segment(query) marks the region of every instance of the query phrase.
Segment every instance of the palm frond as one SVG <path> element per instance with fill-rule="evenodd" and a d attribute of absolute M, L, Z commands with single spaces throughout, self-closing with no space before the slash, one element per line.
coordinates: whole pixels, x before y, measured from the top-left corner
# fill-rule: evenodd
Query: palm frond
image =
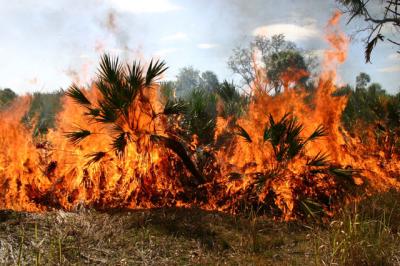
<path fill-rule="evenodd" d="M 119 116 L 118 111 L 111 107 L 107 104 L 102 102 L 99 102 L 99 111 L 100 109 L 99 115 L 95 118 L 97 122 L 106 123 L 113 123 L 117 120 Z"/>
<path fill-rule="evenodd" d="M 325 127 L 323 125 L 319 125 L 315 131 L 307 138 L 306 142 L 311 141 L 313 141 L 320 137 L 327 136 L 327 132 Z"/>
<path fill-rule="evenodd" d="M 271 143 L 273 146 L 277 146 L 283 139 L 285 136 L 285 132 L 287 128 L 287 119 L 289 118 L 290 114 L 291 113 L 285 113 L 285 115 L 277 122 L 276 122 L 271 114 L 269 115 L 269 119 L 270 125 L 268 130 L 269 134 L 269 138 L 268 139 Z"/>
<path fill-rule="evenodd" d="M 263 142 L 268 141 L 272 138 L 271 137 L 270 131 L 268 126 L 266 126 L 264 130 L 263 139 L 265 141 Z"/>
<path fill-rule="evenodd" d="M 352 176 L 358 171 L 351 169 L 345 169 L 336 167 L 332 167 L 329 169 L 329 173 L 336 176 L 336 177 L 345 178 L 349 180 L 351 180 Z"/>
<path fill-rule="evenodd" d="M 128 73 L 127 78 L 127 82 L 130 86 L 133 89 L 137 90 L 141 88 L 143 86 L 144 82 L 143 73 L 143 69 L 140 62 L 138 62 L 134 61 L 132 65 L 133 66 L 127 66 Z"/>
<path fill-rule="evenodd" d="M 187 104 L 183 101 L 179 100 L 179 101 L 168 100 L 164 108 L 163 114 L 167 115 L 178 114 L 182 114 L 186 112 L 187 110 Z"/>
<path fill-rule="evenodd" d="M 147 70 L 145 81 L 145 86 L 149 86 L 163 73 L 168 69 L 164 61 L 160 61 L 158 60 L 155 62 L 154 63 L 152 59 Z"/>
<path fill-rule="evenodd" d="M 87 166 L 91 165 L 95 163 L 97 163 L 107 155 L 107 153 L 102 151 L 98 152 L 96 152 L 86 155 L 85 157 L 89 159 L 86 164 Z"/>
<path fill-rule="evenodd" d="M 313 219 L 318 220 L 321 218 L 321 217 L 325 212 L 323 205 L 311 199 L 307 198 L 305 199 L 300 200 L 301 208 L 302 211 L 307 215 L 311 216 Z"/>
<path fill-rule="evenodd" d="M 123 132 L 122 132 L 116 136 L 113 140 L 112 143 L 112 147 L 114 151 L 115 151 L 117 155 L 122 156 L 124 153 L 128 142 L 127 138 L 127 134 L 129 133 Z"/>
<path fill-rule="evenodd" d="M 183 145 L 180 141 L 173 139 L 172 138 L 159 135 L 151 135 L 149 139 L 155 143 L 163 143 L 168 149 L 173 150 L 175 154 L 179 156 L 186 167 L 192 174 L 196 179 L 198 182 L 203 183 L 206 181 L 205 179 L 187 153 L 184 146 Z"/>
<path fill-rule="evenodd" d="M 65 135 L 69 140 L 69 141 L 75 145 L 76 145 L 87 137 L 91 135 L 91 131 L 83 129 L 79 129 L 79 130 L 72 132 L 66 132 Z"/>
<path fill-rule="evenodd" d="M 235 134 L 240 136 L 244 138 L 247 142 L 251 143 L 252 141 L 251 137 L 250 136 L 246 130 L 242 127 L 240 125 L 236 125 L 235 128 Z"/>
<path fill-rule="evenodd" d="M 292 159 L 298 155 L 304 147 L 305 143 L 298 139 L 295 139 L 290 141 L 286 151 L 287 155 L 287 159 L 291 160 Z"/>
<path fill-rule="evenodd" d="M 123 73 L 123 67 L 120 63 L 118 57 L 114 57 L 114 58 L 107 54 L 104 54 L 101 58 L 100 62 L 99 73 L 100 78 L 107 82 L 108 83 L 113 84 L 120 83 L 121 81 L 121 77 Z"/>
<path fill-rule="evenodd" d="M 77 103 L 84 106 L 90 106 L 91 104 L 91 103 L 84 94 L 79 87 L 75 84 L 74 84 L 66 91 L 65 95 L 71 98 Z"/>
<path fill-rule="evenodd" d="M 310 166 L 314 166 L 318 167 L 327 166 L 329 163 L 328 156 L 329 158 L 328 154 L 324 153 L 323 153 L 320 151 L 313 157 L 307 161 L 307 165 Z"/>
<path fill-rule="evenodd" d="M 285 136 L 288 142 L 296 141 L 300 141 L 300 135 L 303 130 L 303 125 L 299 123 L 295 117 L 290 118 L 292 119 L 287 120 L 285 132 L 286 132 L 286 136 Z"/>
<path fill-rule="evenodd" d="M 240 95 L 238 91 L 236 89 L 234 84 L 229 82 L 225 80 L 216 90 L 217 93 L 225 103 L 231 102 L 234 101 L 239 101 L 240 97 Z"/>
<path fill-rule="evenodd" d="M 88 107 L 88 109 L 87 107 L 88 111 L 84 113 L 84 115 L 89 116 L 93 118 L 97 118 L 100 114 L 100 109 L 96 108 L 94 108 Z"/>

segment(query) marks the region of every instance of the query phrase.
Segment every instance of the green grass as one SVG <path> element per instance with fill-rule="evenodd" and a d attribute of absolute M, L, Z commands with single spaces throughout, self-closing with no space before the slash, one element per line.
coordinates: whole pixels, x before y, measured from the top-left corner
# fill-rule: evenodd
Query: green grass
<path fill-rule="evenodd" d="M 7 211 L 0 212 L 0 265 L 223 265 L 400 265 L 400 259 L 400 193 L 390 192 L 369 198 L 360 203 L 348 206 L 331 220 L 321 225 L 311 221 L 277 222 L 270 218 L 253 215 L 249 217 L 234 216 L 195 209 L 181 209 L 177 208 L 130 211 L 117 210 L 106 212 L 84 209 L 74 212 L 55 211 L 41 214 L 18 213 Z"/>

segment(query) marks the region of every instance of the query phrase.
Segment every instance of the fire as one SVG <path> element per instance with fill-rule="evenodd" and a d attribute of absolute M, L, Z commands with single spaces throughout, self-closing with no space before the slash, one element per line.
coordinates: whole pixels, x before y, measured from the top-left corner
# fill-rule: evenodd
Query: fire
<path fill-rule="evenodd" d="M 205 209 L 235 212 L 255 207 L 286 219 L 295 218 L 302 206 L 310 207 L 317 198 L 326 213 L 332 212 L 336 206 L 329 204 L 347 197 L 341 184 L 353 183 L 357 186 L 366 185 L 367 194 L 393 188 L 400 189 L 400 184 L 392 175 L 400 172 L 400 166 L 395 158 L 388 160 L 378 153 L 379 147 L 374 143 L 368 147 L 362 145 L 341 127 L 341 114 L 346 104 L 347 98 L 331 96 L 336 89 L 336 66 L 345 61 L 349 39 L 337 29 L 341 14 L 336 12 L 328 24 L 326 39 L 331 46 L 324 53 L 323 67 L 312 104 L 307 104 L 304 99 L 308 95 L 302 91 L 292 89 L 292 85 L 309 74 L 292 69 L 282 77 L 284 89 L 282 93 L 274 96 L 262 89 L 266 80 L 261 77 L 254 82 L 248 112 L 236 121 L 218 117 L 215 139 L 219 139 L 228 129 L 242 135 L 231 137 L 222 148 L 212 148 L 208 151 L 213 157 L 199 170 L 199 165 L 187 163 L 195 160 L 196 138 L 183 149 L 179 144 L 181 139 L 173 132 L 180 127 L 163 116 L 164 100 L 160 97 L 158 85 L 152 85 L 132 103 L 125 118 L 117 118 L 116 123 L 124 134 L 129 134 L 130 141 L 126 144 L 124 155 L 108 151 L 115 135 L 110 127 L 92 121 L 83 114 L 89 110 L 65 95 L 63 102 L 63 110 L 57 117 L 57 129 L 49 132 L 45 139 L 33 139 L 30 132 L 19 122 L 29 104 L 30 96 L 22 97 L 0 116 L 0 209 L 11 209 L 21 211 L 43 211 L 53 207 L 71 210 L 80 206 L 90 206 L 101 209 L 116 208 L 148 208 L 166 206 L 197 206 Z M 64 135 L 78 126 L 91 133 L 91 137 L 74 145 Z M 82 90 L 90 103 L 100 102 L 104 96 L 95 84 L 90 88 Z M 274 130 L 285 125 L 287 132 L 298 126 L 299 131 L 297 135 L 282 134 L 276 135 Z M 289 142 L 293 139 L 302 145 L 296 147 Z M 343 183 L 335 175 L 347 179 Z M 322 163 L 329 158 L 329 164 Z M 314 133 L 321 137 L 313 138 Z"/>

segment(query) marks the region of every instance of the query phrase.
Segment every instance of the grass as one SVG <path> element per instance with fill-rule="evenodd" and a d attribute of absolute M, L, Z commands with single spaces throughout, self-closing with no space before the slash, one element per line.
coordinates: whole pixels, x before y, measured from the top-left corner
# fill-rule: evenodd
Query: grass
<path fill-rule="evenodd" d="M 368 198 L 362 202 L 345 207 L 344 210 L 327 223 L 317 224 L 311 221 L 279 222 L 267 217 L 260 217 L 254 214 L 249 217 L 241 217 L 195 209 L 182 209 L 176 208 L 133 211 L 120 211 L 100 212 L 89 209 L 82 209 L 76 212 L 55 211 L 41 214 L 20 213 L 8 211 L 0 211 L 0 265 L 7 265 L 220 265 L 224 264 L 231 265 L 400 265 L 400 210 L 400 192 L 389 192 Z"/>

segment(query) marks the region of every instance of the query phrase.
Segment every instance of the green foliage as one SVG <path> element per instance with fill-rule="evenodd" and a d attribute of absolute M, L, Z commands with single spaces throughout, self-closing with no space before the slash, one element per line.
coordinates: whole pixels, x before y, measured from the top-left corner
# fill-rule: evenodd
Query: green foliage
<path fill-rule="evenodd" d="M 385 102 L 390 96 L 383 90 L 379 84 L 373 83 L 367 87 L 366 87 L 370 79 L 369 76 L 362 72 L 357 78 L 357 86 L 355 91 L 349 91 L 349 95 L 348 102 L 344 111 L 342 115 L 342 120 L 346 129 L 352 132 L 361 124 L 365 126 L 371 124 L 376 123 L 385 116 Z"/>
<path fill-rule="evenodd" d="M 356 78 L 356 89 L 354 90 L 349 86 L 338 89 L 333 96 L 348 95 L 348 102 L 342 114 L 342 121 L 344 128 L 354 136 L 358 136 L 364 144 L 368 143 L 371 133 L 375 136 L 375 140 L 386 153 L 389 157 L 395 152 L 400 150 L 400 94 L 394 95 L 389 94 L 377 83 L 373 83 L 369 84 L 370 78 L 368 74 L 362 73 Z"/>
<path fill-rule="evenodd" d="M 33 135 L 36 136 L 42 135 L 47 133 L 50 128 L 55 128 L 56 124 L 56 118 L 57 114 L 62 108 L 61 99 L 64 94 L 62 90 L 56 92 L 50 93 L 43 93 L 37 92 L 32 95 L 32 100 L 29 109 L 25 115 L 23 116 L 22 121 L 28 128 L 33 128 Z"/>
<path fill-rule="evenodd" d="M 165 100 L 173 100 L 175 97 L 175 82 L 173 81 L 167 81 L 165 82 L 160 82 L 160 90 L 161 94 Z"/>
<path fill-rule="evenodd" d="M 181 68 L 178 74 L 174 83 L 175 90 L 178 97 L 185 97 L 189 94 L 194 90 L 203 90 L 207 92 L 211 92 L 215 90 L 219 86 L 219 82 L 217 77 L 215 73 L 211 71 L 206 71 L 202 73 L 199 70 L 195 69 L 192 66 Z"/>
<path fill-rule="evenodd" d="M 187 103 L 184 101 L 180 99 L 178 100 L 167 100 L 167 102 L 164 108 L 163 114 L 167 115 L 180 114 L 184 114 L 188 109 Z"/>
<path fill-rule="evenodd" d="M 8 88 L 4 88 L 6 89 L 0 89 L 0 108 L 2 108 L 6 106 L 14 100 L 17 96 L 17 94 L 10 89 Z"/>
<path fill-rule="evenodd" d="M 304 139 L 300 136 L 303 130 L 303 125 L 297 121 L 297 119 L 289 113 L 286 113 L 280 120 L 276 122 L 271 114 L 269 118 L 270 124 L 264 129 L 264 141 L 268 141 L 271 145 L 274 151 L 275 157 L 278 162 L 287 162 L 291 160 L 298 155 L 304 148 L 307 143 L 315 140 L 326 135 L 325 128 L 321 125 L 308 137 Z"/>
<path fill-rule="evenodd" d="M 370 84 L 371 80 L 371 79 L 369 75 L 363 72 L 361 72 L 356 78 L 356 88 L 359 89 L 366 88 L 369 82 Z"/>
<path fill-rule="evenodd" d="M 203 90 L 195 89 L 190 92 L 185 99 L 187 103 L 188 108 L 185 117 L 185 126 L 188 130 L 191 135 L 196 134 L 202 144 L 209 144 L 213 142 L 216 123 L 217 111 L 216 107 L 217 101 L 215 94 Z"/>
<path fill-rule="evenodd" d="M 216 92 L 222 104 L 219 115 L 225 118 L 231 118 L 235 119 L 239 117 L 245 113 L 247 106 L 249 102 L 249 98 L 244 95 L 240 94 L 233 83 L 233 82 L 229 83 L 228 81 L 225 81 L 217 87 Z"/>

